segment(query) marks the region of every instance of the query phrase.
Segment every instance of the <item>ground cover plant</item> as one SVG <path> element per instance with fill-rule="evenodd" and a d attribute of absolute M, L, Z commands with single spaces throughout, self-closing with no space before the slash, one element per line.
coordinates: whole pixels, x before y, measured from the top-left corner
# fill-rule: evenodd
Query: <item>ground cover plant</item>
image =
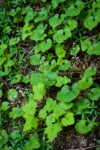
<path fill-rule="evenodd" d="M 100 13 L 100 0 L 88 0 L 90 1 L 82 0 L 49 0 L 51 1 L 43 0 L 11 0 L 5 0 L 5 2 L 1 1 L 0 8 L 0 127 L 0 149 L 7 150 L 34 150 L 32 149 L 48 150 L 57 149 L 55 142 L 61 133 L 70 128 L 80 135 L 89 135 L 94 133 L 97 145 L 96 149 L 99 150 L 100 138 L 100 130 L 97 135 L 95 131 L 99 129 L 100 125 L 100 68 Z M 59 149 L 65 149 L 59 147 Z"/>

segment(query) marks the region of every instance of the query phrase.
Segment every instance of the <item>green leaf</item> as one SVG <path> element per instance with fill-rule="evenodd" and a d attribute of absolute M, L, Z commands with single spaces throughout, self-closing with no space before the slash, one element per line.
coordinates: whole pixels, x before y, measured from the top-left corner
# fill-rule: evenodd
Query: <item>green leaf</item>
<path fill-rule="evenodd" d="M 48 12 L 46 8 L 44 6 L 41 10 L 41 11 L 38 12 L 37 15 L 34 20 L 35 23 L 42 21 L 46 19 L 48 15 Z"/>
<path fill-rule="evenodd" d="M 85 90 L 89 88 L 93 83 L 93 81 L 91 77 L 87 79 L 85 77 L 83 78 L 82 79 L 78 81 L 79 88 L 83 90 Z"/>
<path fill-rule="evenodd" d="M 7 49 L 7 44 L 5 44 L 3 43 L 0 45 L 0 57 L 1 55 L 4 55 L 4 52 Z M 2 59 L 0 58 L 0 59 Z M 1 61 L 1 60 L 0 61 Z"/>
<path fill-rule="evenodd" d="M 9 15 L 13 16 L 13 21 L 14 23 L 18 23 L 18 22 L 22 21 L 23 17 L 21 13 L 21 7 L 17 7 L 16 10 L 12 9 L 9 14 Z"/>
<path fill-rule="evenodd" d="M 59 58 L 60 59 L 65 57 L 66 51 L 63 49 L 64 45 L 57 44 L 55 47 L 55 50 L 56 54 Z"/>
<path fill-rule="evenodd" d="M 26 121 L 24 125 L 23 131 L 31 130 L 32 128 L 36 128 L 38 123 L 38 119 L 35 117 L 34 116 L 36 111 L 37 103 L 35 101 L 31 100 L 29 102 L 22 107 L 23 113 L 23 117 L 24 117 Z"/>
<path fill-rule="evenodd" d="M 85 51 L 89 49 L 90 48 L 92 48 L 92 44 L 91 44 L 90 40 L 85 40 L 81 42 L 81 45 L 82 51 Z"/>
<path fill-rule="evenodd" d="M 79 92 L 78 87 L 74 87 L 73 85 L 72 90 L 69 90 L 68 86 L 66 85 L 64 85 L 61 90 L 61 92 L 60 90 L 57 94 L 57 98 L 59 101 L 66 102 L 70 102 L 76 98 L 79 94 Z"/>
<path fill-rule="evenodd" d="M 65 14 L 61 14 L 59 17 L 59 14 L 55 14 L 54 16 L 49 19 L 49 23 L 51 27 L 52 26 L 53 29 L 60 25 L 64 20 L 65 16 Z"/>
<path fill-rule="evenodd" d="M 45 72 L 44 75 L 44 84 L 48 87 L 54 85 L 56 82 L 57 72 L 50 71 L 52 72 Z"/>
<path fill-rule="evenodd" d="M 17 74 L 17 72 L 15 76 L 13 76 L 13 78 L 11 80 L 11 84 L 15 84 L 19 82 L 21 79 L 21 74 Z"/>
<path fill-rule="evenodd" d="M 57 75 L 56 81 L 57 79 L 57 83 L 55 85 L 56 87 L 60 87 L 65 84 L 69 83 L 71 80 L 65 76 L 64 77 L 58 76 Z"/>
<path fill-rule="evenodd" d="M 93 2 L 92 5 L 93 8 L 100 8 L 100 0 L 97 0 Z"/>
<path fill-rule="evenodd" d="M 9 103 L 5 101 L 6 102 L 2 102 L 0 106 L 0 111 L 6 111 L 9 107 L 9 105 L 8 107 Z"/>
<path fill-rule="evenodd" d="M 65 71 L 69 69 L 70 65 L 70 61 L 66 59 L 67 60 L 60 60 L 62 61 L 58 60 L 57 64 L 58 62 L 58 69 L 61 70 Z"/>
<path fill-rule="evenodd" d="M 5 68 L 10 67 L 14 65 L 14 62 L 8 58 L 8 59 L 4 66 Z"/>
<path fill-rule="evenodd" d="M 82 51 L 88 51 L 86 52 L 90 55 L 100 55 L 100 45 L 99 41 L 97 42 L 93 42 L 93 44 L 89 41 L 91 40 L 85 40 L 81 42 Z"/>
<path fill-rule="evenodd" d="M 15 100 L 17 98 L 18 94 L 18 92 L 14 89 L 9 89 L 8 93 L 7 94 L 7 98 L 11 101 Z"/>
<path fill-rule="evenodd" d="M 52 4 L 53 8 L 56 8 L 60 2 L 60 0 L 52 0 Z"/>
<path fill-rule="evenodd" d="M 90 101 L 87 99 L 81 99 L 83 100 L 79 100 L 76 104 L 79 110 L 80 110 L 84 109 L 89 108 L 90 104 Z"/>
<path fill-rule="evenodd" d="M 32 12 L 33 10 L 33 8 L 29 5 L 27 6 L 22 8 L 22 13 L 23 15 L 29 13 L 27 12 Z"/>
<path fill-rule="evenodd" d="M 39 84 L 41 82 L 42 83 L 43 82 L 44 84 L 44 77 L 42 73 L 37 73 L 35 72 L 31 74 L 31 77 L 30 82 L 32 86 Z"/>
<path fill-rule="evenodd" d="M 34 49 L 35 49 L 35 53 L 38 53 L 40 51 L 44 53 L 46 51 L 51 48 L 52 44 L 52 43 L 51 39 L 47 39 L 46 41 L 43 41 L 37 44 L 36 45 Z"/>
<path fill-rule="evenodd" d="M 4 57 L 0 57 L 0 66 L 2 66 L 2 65 L 6 60 L 6 58 Z"/>
<path fill-rule="evenodd" d="M 20 38 L 12 38 L 9 40 L 9 44 L 12 45 L 16 45 L 20 40 Z"/>
<path fill-rule="evenodd" d="M 91 103 L 90 102 L 88 99 L 84 99 L 80 100 L 74 104 L 73 109 L 74 113 L 77 114 L 81 114 L 84 109 L 88 109 Z"/>
<path fill-rule="evenodd" d="M 30 57 L 30 64 L 34 66 L 35 65 L 39 65 L 41 61 L 41 57 L 40 59 L 41 55 L 40 54 L 36 54 L 31 56 Z"/>
<path fill-rule="evenodd" d="M 70 50 L 70 54 L 76 56 L 80 50 L 80 46 L 79 45 L 75 45 L 77 46 L 71 48 Z"/>
<path fill-rule="evenodd" d="M 67 103 L 60 102 L 56 103 L 56 104 L 53 108 L 53 116 L 56 120 L 60 119 L 58 118 L 61 117 L 61 116 L 66 114 L 66 110 L 70 109 L 73 105 L 73 103 Z M 60 110 L 60 111 L 59 112 L 59 110 Z"/>
<path fill-rule="evenodd" d="M 4 71 L 0 71 L 0 77 L 1 77 L 5 76 L 9 74 L 9 68 L 5 68 Z"/>
<path fill-rule="evenodd" d="M 38 114 L 39 118 L 45 119 L 47 115 L 46 111 L 47 110 L 43 109 L 39 111 L 39 116 Z"/>
<path fill-rule="evenodd" d="M 0 148 L 2 149 L 4 145 L 8 142 L 8 135 L 6 130 L 0 130 Z"/>
<path fill-rule="evenodd" d="M 84 78 L 88 78 L 91 77 L 96 74 L 96 68 L 90 67 L 88 67 L 85 71 L 83 75 Z"/>
<path fill-rule="evenodd" d="M 31 100 L 29 102 L 25 104 L 22 108 L 23 112 L 23 116 L 26 120 L 28 118 L 30 117 L 28 116 L 33 117 L 36 111 L 37 103 L 35 101 Z"/>
<path fill-rule="evenodd" d="M 69 7 L 68 8 L 66 12 L 66 15 L 69 16 L 76 16 L 80 13 L 80 9 L 79 11 L 78 9 L 73 6 L 75 5 L 73 5 Z"/>
<path fill-rule="evenodd" d="M 57 120 L 58 120 L 60 116 L 64 115 L 65 111 L 66 110 L 62 107 L 61 106 L 60 104 L 59 106 L 59 102 L 55 107 L 54 109 L 53 107 L 53 117 Z M 60 111 L 59 112 L 59 110 L 60 110 Z"/>
<path fill-rule="evenodd" d="M 26 118 L 26 121 L 24 125 L 23 131 L 28 131 L 34 129 L 32 128 L 37 128 L 38 123 L 38 119 L 37 118 L 33 116 L 28 116 L 30 117 Z"/>
<path fill-rule="evenodd" d="M 4 150 L 8 150 L 9 149 L 8 145 L 5 145 L 3 149 Z"/>
<path fill-rule="evenodd" d="M 71 33 L 69 28 L 65 28 L 67 29 L 62 30 L 64 29 L 57 30 L 57 31 L 53 36 L 54 41 L 55 41 L 59 44 L 61 44 L 62 43 L 70 37 L 71 37 Z"/>
<path fill-rule="evenodd" d="M 93 122 L 88 122 L 85 120 L 80 120 L 80 121 L 76 123 L 75 127 L 76 131 L 80 133 L 81 134 L 85 134 L 89 132 L 93 129 L 94 125 Z"/>
<path fill-rule="evenodd" d="M 100 96 L 100 88 L 92 88 L 88 94 L 87 92 L 87 97 L 88 95 L 89 99 L 94 100 L 99 100 Z"/>
<path fill-rule="evenodd" d="M 62 3 L 66 1 L 67 0 L 52 0 L 51 4 L 52 2 L 52 6 L 54 9 L 59 5 L 57 4 Z"/>
<path fill-rule="evenodd" d="M 72 5 L 68 7 L 65 11 L 67 16 L 75 16 L 79 15 L 80 11 L 84 8 L 84 2 L 83 2 L 79 0 L 77 0 L 76 3 L 70 4 Z"/>
<path fill-rule="evenodd" d="M 20 10 L 19 6 L 16 11 L 15 9 L 11 9 L 11 12 L 10 10 L 8 14 L 13 17 L 15 16 L 18 10 Z"/>
<path fill-rule="evenodd" d="M 1 89 L 0 91 L 0 98 L 1 98 L 3 94 Z"/>
<path fill-rule="evenodd" d="M 96 17 L 92 16 L 88 16 L 85 20 L 84 22 L 84 26 L 88 29 L 91 30 L 98 25 L 98 24 L 100 20 L 99 21 L 99 16 L 94 16 Z"/>
<path fill-rule="evenodd" d="M 39 24 L 36 29 L 33 30 L 31 34 L 30 39 L 36 41 L 36 42 L 39 41 L 44 40 L 44 38 L 48 35 L 44 34 L 45 28 L 46 30 L 47 25 L 41 24 Z"/>
<path fill-rule="evenodd" d="M 10 136 L 10 138 L 14 140 L 19 138 L 21 136 L 19 132 L 19 130 L 13 130 L 15 131 L 11 132 L 9 136 Z"/>
<path fill-rule="evenodd" d="M 62 122 L 63 126 L 68 126 L 74 124 L 74 114 L 71 112 L 67 112 L 64 118 L 61 119 L 61 124 Z"/>
<path fill-rule="evenodd" d="M 14 107 L 16 108 L 12 108 L 12 110 L 9 114 L 10 117 L 14 119 L 13 120 L 22 116 L 22 110 L 20 108 Z"/>
<path fill-rule="evenodd" d="M 24 19 L 25 24 L 31 22 L 29 21 L 33 20 L 37 13 L 34 11 L 33 13 L 33 9 L 32 11 L 29 11 L 26 15 Z"/>
<path fill-rule="evenodd" d="M 50 112 L 55 108 L 56 104 L 56 100 L 55 102 L 52 98 L 48 98 L 46 101 L 46 106 L 45 104 L 44 109 L 48 112 Z"/>
<path fill-rule="evenodd" d="M 28 141 L 24 147 L 24 150 L 28 150 L 31 149 L 29 150 L 38 149 L 40 146 L 40 144 L 37 137 L 35 136 L 30 136 L 29 139 L 29 143 Z"/>
<path fill-rule="evenodd" d="M 52 118 L 54 119 L 54 122 L 56 118 L 57 119 L 61 116 L 66 112 L 66 110 L 70 109 L 73 105 L 72 103 L 68 103 L 66 104 L 62 102 L 56 103 L 56 101 L 50 98 L 49 97 L 46 101 L 46 104 L 43 109 L 45 111 L 42 111 L 46 113 L 47 111 L 48 113 L 53 112 L 52 114 Z"/>
<path fill-rule="evenodd" d="M 32 86 L 36 85 L 40 83 L 42 83 L 47 87 L 54 85 L 56 82 L 56 80 L 57 72 L 49 72 L 48 70 L 43 74 L 41 73 L 37 73 L 35 72 L 31 74 L 31 78 L 30 81 Z M 47 71 L 48 71 L 48 72 L 47 73 Z"/>
<path fill-rule="evenodd" d="M 50 71 L 54 72 L 52 71 L 57 65 L 57 64 L 55 60 L 50 61 L 52 62 L 47 61 L 42 64 L 41 63 L 40 70 L 40 71 L 44 73 L 47 72 L 52 72 Z"/>
<path fill-rule="evenodd" d="M 76 28 L 78 24 L 76 20 L 72 19 L 69 19 L 68 22 L 69 28 L 71 31 Z"/>
<path fill-rule="evenodd" d="M 40 82 L 41 83 L 37 83 L 39 84 L 33 86 L 34 99 L 39 100 L 43 99 L 44 96 L 46 92 L 45 85 L 44 84 Z"/>
<path fill-rule="evenodd" d="M 33 24 L 29 23 L 26 23 L 21 30 L 21 36 L 23 41 L 29 36 L 33 33 L 32 32 Z"/>
<path fill-rule="evenodd" d="M 30 78 L 29 75 L 25 75 L 27 76 L 23 76 L 23 82 L 27 84 L 28 83 L 30 82 Z"/>
<path fill-rule="evenodd" d="M 47 134 L 47 136 L 50 142 L 51 142 L 57 137 L 57 133 L 62 130 L 59 124 L 60 123 L 54 123 L 56 124 L 51 124 L 46 128 L 45 129 L 45 134 Z"/>
<path fill-rule="evenodd" d="M 41 1 L 45 3 L 46 1 L 47 0 L 43 0 Z"/>
<path fill-rule="evenodd" d="M 91 77 L 96 74 L 96 68 L 90 67 L 88 67 L 85 71 L 81 80 L 78 81 L 79 88 L 83 90 L 85 90 L 89 88 L 93 83 L 93 81 Z"/>
<path fill-rule="evenodd" d="M 3 31 L 5 35 L 6 34 L 7 34 L 11 32 L 11 30 L 12 30 L 10 26 L 6 26 Z"/>
<path fill-rule="evenodd" d="M 48 126 L 55 122 L 55 119 L 54 114 L 51 114 L 47 116 L 46 119 L 46 125 Z"/>
<path fill-rule="evenodd" d="M 98 41 L 99 42 L 93 43 L 93 47 L 91 48 L 90 46 L 89 49 L 87 49 L 87 53 L 90 55 L 100 55 L 100 42 Z"/>
<path fill-rule="evenodd" d="M 72 108 L 73 104 L 74 103 L 67 103 L 59 102 L 58 105 L 59 105 L 59 109 L 67 110 L 71 108 Z"/>

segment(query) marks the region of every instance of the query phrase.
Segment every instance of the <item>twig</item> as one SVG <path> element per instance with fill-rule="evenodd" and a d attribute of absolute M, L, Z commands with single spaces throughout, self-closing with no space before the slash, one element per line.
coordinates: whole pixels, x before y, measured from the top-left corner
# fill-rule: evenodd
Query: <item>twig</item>
<path fill-rule="evenodd" d="M 85 148 L 82 150 L 86 150 L 99 147 L 100 145 L 95 145 L 97 146 L 93 146 Z"/>

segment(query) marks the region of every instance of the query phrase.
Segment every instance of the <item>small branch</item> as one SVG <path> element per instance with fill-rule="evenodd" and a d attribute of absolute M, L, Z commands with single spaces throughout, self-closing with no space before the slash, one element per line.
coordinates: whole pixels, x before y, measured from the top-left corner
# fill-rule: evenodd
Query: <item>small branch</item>
<path fill-rule="evenodd" d="M 99 147 L 100 145 L 95 145 L 97 146 L 93 146 L 85 148 L 82 150 L 86 150 Z"/>

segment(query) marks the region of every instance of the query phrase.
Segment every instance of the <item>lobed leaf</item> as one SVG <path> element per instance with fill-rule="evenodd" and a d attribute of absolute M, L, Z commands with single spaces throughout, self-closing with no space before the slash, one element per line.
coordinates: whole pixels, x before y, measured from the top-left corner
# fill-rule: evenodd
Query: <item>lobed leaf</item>
<path fill-rule="evenodd" d="M 41 100 L 44 96 L 46 92 L 45 85 L 44 84 L 40 82 L 41 83 L 37 83 L 39 84 L 33 86 L 34 99 L 37 100 Z"/>
<path fill-rule="evenodd" d="M 62 130 L 59 123 L 54 123 L 56 124 L 51 124 L 45 128 L 45 132 L 43 133 L 47 134 L 49 141 L 52 142 L 55 138 L 56 136 L 57 138 L 57 133 Z"/>

